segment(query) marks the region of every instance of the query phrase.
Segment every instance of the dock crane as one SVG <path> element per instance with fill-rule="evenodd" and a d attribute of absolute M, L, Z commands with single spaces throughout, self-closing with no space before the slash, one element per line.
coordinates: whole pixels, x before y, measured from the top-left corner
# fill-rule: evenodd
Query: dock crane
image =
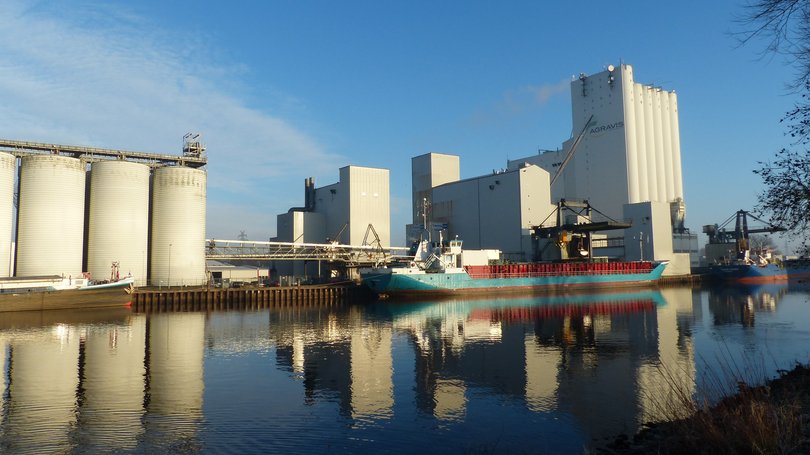
<path fill-rule="evenodd" d="M 593 260 L 592 238 L 593 232 L 602 231 L 624 229 L 631 227 L 629 223 L 614 220 L 596 209 L 587 201 L 577 201 L 561 199 L 554 210 L 540 225 L 532 226 L 533 260 L 537 261 L 542 260 L 547 250 L 553 243 L 559 250 L 558 254 L 561 260 Z M 607 219 L 606 221 L 593 221 L 593 211 Z M 543 225 L 555 214 L 557 219 L 547 227 Z M 566 215 L 575 215 L 579 221 L 566 221 Z M 550 239 L 554 242 L 542 242 L 541 239 Z"/>
<path fill-rule="evenodd" d="M 784 227 L 776 226 L 755 216 L 744 210 L 739 210 L 721 224 L 709 225 L 703 226 L 703 231 L 709 238 L 709 244 L 735 244 L 736 254 L 736 258 L 740 260 L 746 260 L 749 253 L 750 247 L 750 234 L 763 233 L 772 233 L 786 231 Z M 763 228 L 748 228 L 748 217 L 765 224 Z M 730 223 L 732 219 L 736 219 L 734 231 L 728 231 L 724 228 Z"/>

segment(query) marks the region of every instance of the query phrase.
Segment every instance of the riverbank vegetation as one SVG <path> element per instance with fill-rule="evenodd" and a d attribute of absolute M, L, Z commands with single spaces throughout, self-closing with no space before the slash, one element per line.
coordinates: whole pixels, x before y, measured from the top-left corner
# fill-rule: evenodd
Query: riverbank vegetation
<path fill-rule="evenodd" d="M 671 417 L 660 423 L 646 425 L 642 431 L 633 437 L 622 436 L 594 452 L 605 454 L 797 454 L 810 453 L 810 365 L 797 365 L 792 370 L 780 372 L 780 376 L 760 386 L 753 387 L 742 381 L 737 381 L 735 393 L 713 402 L 706 398 L 694 398 L 692 391 L 676 386 L 667 391 L 675 400 L 668 399 L 664 411 Z"/>

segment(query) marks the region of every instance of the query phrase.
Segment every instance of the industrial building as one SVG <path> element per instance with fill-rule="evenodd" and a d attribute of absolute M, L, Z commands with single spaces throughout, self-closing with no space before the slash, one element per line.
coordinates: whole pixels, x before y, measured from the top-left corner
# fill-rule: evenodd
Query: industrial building
<path fill-rule="evenodd" d="M 186 135 L 182 156 L 167 155 L 51 144 L 0 140 L 0 237 L 6 239 L 0 243 L 0 276 L 60 275 L 78 277 L 88 272 L 95 280 L 111 279 L 115 262 L 120 275 L 132 275 L 137 285 L 200 285 L 207 281 L 204 256 L 206 195 L 206 171 L 200 168 L 207 163 L 199 135 Z M 16 183 L 14 176 L 19 167 L 19 178 Z"/>
<path fill-rule="evenodd" d="M 616 67 L 609 65 L 605 71 L 589 76 L 582 74 L 571 83 L 572 121 L 574 137 L 564 142 L 561 150 L 549 151 L 533 156 L 508 161 L 507 168 L 514 169 L 525 163 L 535 164 L 555 175 L 581 133 L 581 141 L 551 189 L 553 200 L 562 198 L 586 200 L 610 217 L 621 217 L 624 204 L 651 201 L 671 203 L 683 200 L 683 193 L 677 96 L 675 92 L 634 82 L 632 67 L 624 63 Z"/>
<path fill-rule="evenodd" d="M 390 247 L 390 203 L 389 170 L 383 169 L 350 165 L 339 169 L 339 182 L 315 189 L 313 178 L 305 179 L 305 206 L 291 208 L 288 212 L 277 216 L 277 237 L 273 240 L 283 242 L 306 243 L 337 243 L 347 245 L 375 244 L 383 248 Z M 323 269 L 319 270 L 322 264 L 315 263 L 308 266 L 302 261 L 286 261 L 276 265 L 279 275 L 323 275 Z"/>
<path fill-rule="evenodd" d="M 437 231 L 443 231 L 443 235 L 453 238 L 457 236 L 463 240 L 465 249 L 500 249 L 505 259 L 525 261 L 532 260 L 531 227 L 540 224 L 555 209 L 550 200 L 549 173 L 535 165 L 527 165 L 521 168 L 463 180 L 459 180 L 459 160 L 456 156 L 432 153 L 412 158 L 413 196 L 415 203 L 429 201 L 429 218 L 436 226 L 429 226 L 433 240 L 438 240 Z M 409 241 L 415 241 L 419 236 L 424 224 L 422 220 L 417 219 L 407 228 Z"/>
<path fill-rule="evenodd" d="M 528 163 L 536 164 L 556 176 L 551 188 L 552 200 L 568 199 L 585 200 L 612 219 L 627 219 L 626 205 L 647 202 L 667 203 L 670 221 L 673 254 L 689 254 L 689 265 L 682 266 L 670 265 L 668 273 L 673 273 L 676 269 L 688 273 L 689 267 L 699 265 L 697 234 L 690 233 L 684 226 L 685 215 L 677 96 L 675 92 L 635 82 L 631 65 L 621 64 L 617 67 L 610 65 L 602 72 L 589 76 L 582 74 L 571 82 L 572 120 L 573 137 L 563 143 L 561 149 L 541 152 L 537 155 L 508 161 L 507 168 L 514 169 Z M 629 249 L 628 259 L 638 259 Z M 663 230 L 655 233 L 663 237 Z M 686 259 L 679 257 L 678 263 Z"/>
<path fill-rule="evenodd" d="M 206 266 L 211 278 L 211 282 L 215 285 L 224 287 L 228 287 L 238 284 L 263 282 L 269 278 L 269 270 L 264 267 L 260 267 L 249 265 L 236 265 L 214 260 L 207 260 Z"/>
<path fill-rule="evenodd" d="M 503 250 L 506 260 L 531 260 L 528 238 L 531 227 L 555 222 L 546 218 L 554 209 L 553 203 L 563 200 L 588 201 L 596 210 L 595 219 L 628 221 L 633 227 L 612 240 L 606 232 L 600 254 L 639 260 L 647 244 L 645 259 L 670 260 L 667 274 L 689 274 L 691 263 L 697 263 L 697 235 L 689 233 L 683 226 L 685 212 L 681 166 L 677 98 L 675 92 L 634 82 L 632 66 L 623 64 L 590 76 L 582 75 L 571 82 L 572 115 L 574 135 L 558 150 L 509 161 L 505 170 L 473 179 L 459 180 L 459 157 L 433 153 L 412 158 L 413 200 L 415 208 L 430 202 L 431 219 L 436 225 L 427 227 L 431 230 L 446 228 L 446 234 L 463 238 L 466 248 L 495 248 Z M 419 218 L 417 208 L 413 222 L 407 229 L 406 238 L 411 241 L 418 237 L 423 223 Z M 623 242 L 626 248 L 615 248 Z"/>
<path fill-rule="evenodd" d="M 448 183 L 460 181 L 460 158 L 455 155 L 436 153 L 428 153 L 411 159 L 412 170 L 412 191 L 414 207 L 413 218 L 413 224 L 417 225 L 423 222 L 422 210 L 418 209 L 422 201 L 433 201 L 433 188 Z"/>

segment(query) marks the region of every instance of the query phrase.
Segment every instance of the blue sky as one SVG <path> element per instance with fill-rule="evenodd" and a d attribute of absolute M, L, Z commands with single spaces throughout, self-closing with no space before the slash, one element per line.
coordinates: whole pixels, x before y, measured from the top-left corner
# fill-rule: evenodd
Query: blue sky
<path fill-rule="evenodd" d="M 208 147 L 208 237 L 234 239 L 243 231 L 253 240 L 265 240 L 275 234 L 275 216 L 303 203 L 303 179 L 313 176 L 318 187 L 338 181 L 338 168 L 351 164 L 391 169 L 392 237 L 395 244 L 404 240 L 404 224 L 410 220 L 410 158 L 430 151 L 460 155 L 463 178 L 485 174 L 513 159 L 560 146 L 571 134 L 569 82 L 573 74 L 601 72 L 607 64 L 631 63 L 637 81 L 678 92 L 687 226 L 699 233 L 702 225 L 721 222 L 739 209 L 752 209 L 762 186 L 752 169 L 788 143 L 779 120 L 797 99 L 786 87 L 794 73 L 781 57 L 760 58 L 761 42 L 739 48 L 730 32 L 739 28 L 734 21 L 744 12 L 741 1 L 625 2 L 552 2 L 302 1 L 73 1 L 51 2 L 5 0 L 0 5 L 0 138 L 179 154 L 184 133 L 201 132 Z"/>

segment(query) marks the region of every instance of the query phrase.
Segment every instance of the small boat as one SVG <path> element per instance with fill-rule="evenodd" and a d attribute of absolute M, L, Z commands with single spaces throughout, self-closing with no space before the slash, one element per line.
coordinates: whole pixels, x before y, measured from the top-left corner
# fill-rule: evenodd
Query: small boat
<path fill-rule="evenodd" d="M 668 262 L 634 261 L 599 262 L 595 261 L 569 261 L 504 264 L 462 264 L 462 240 L 450 240 L 447 246 L 434 246 L 426 240 L 421 241 L 414 256 L 407 263 L 363 268 L 359 272 L 363 283 L 378 295 L 408 297 L 432 295 L 451 295 L 477 293 L 548 293 L 581 289 L 604 289 L 652 285 L 660 278 Z"/>
<path fill-rule="evenodd" d="M 39 277 L 20 277 L 0 278 L 0 312 L 53 310 L 62 309 L 83 309 L 117 307 L 129 305 L 132 299 L 132 293 L 134 289 L 134 277 L 126 277 L 116 281 L 93 283 L 87 278 L 77 278 L 57 276 L 41 276 Z"/>

